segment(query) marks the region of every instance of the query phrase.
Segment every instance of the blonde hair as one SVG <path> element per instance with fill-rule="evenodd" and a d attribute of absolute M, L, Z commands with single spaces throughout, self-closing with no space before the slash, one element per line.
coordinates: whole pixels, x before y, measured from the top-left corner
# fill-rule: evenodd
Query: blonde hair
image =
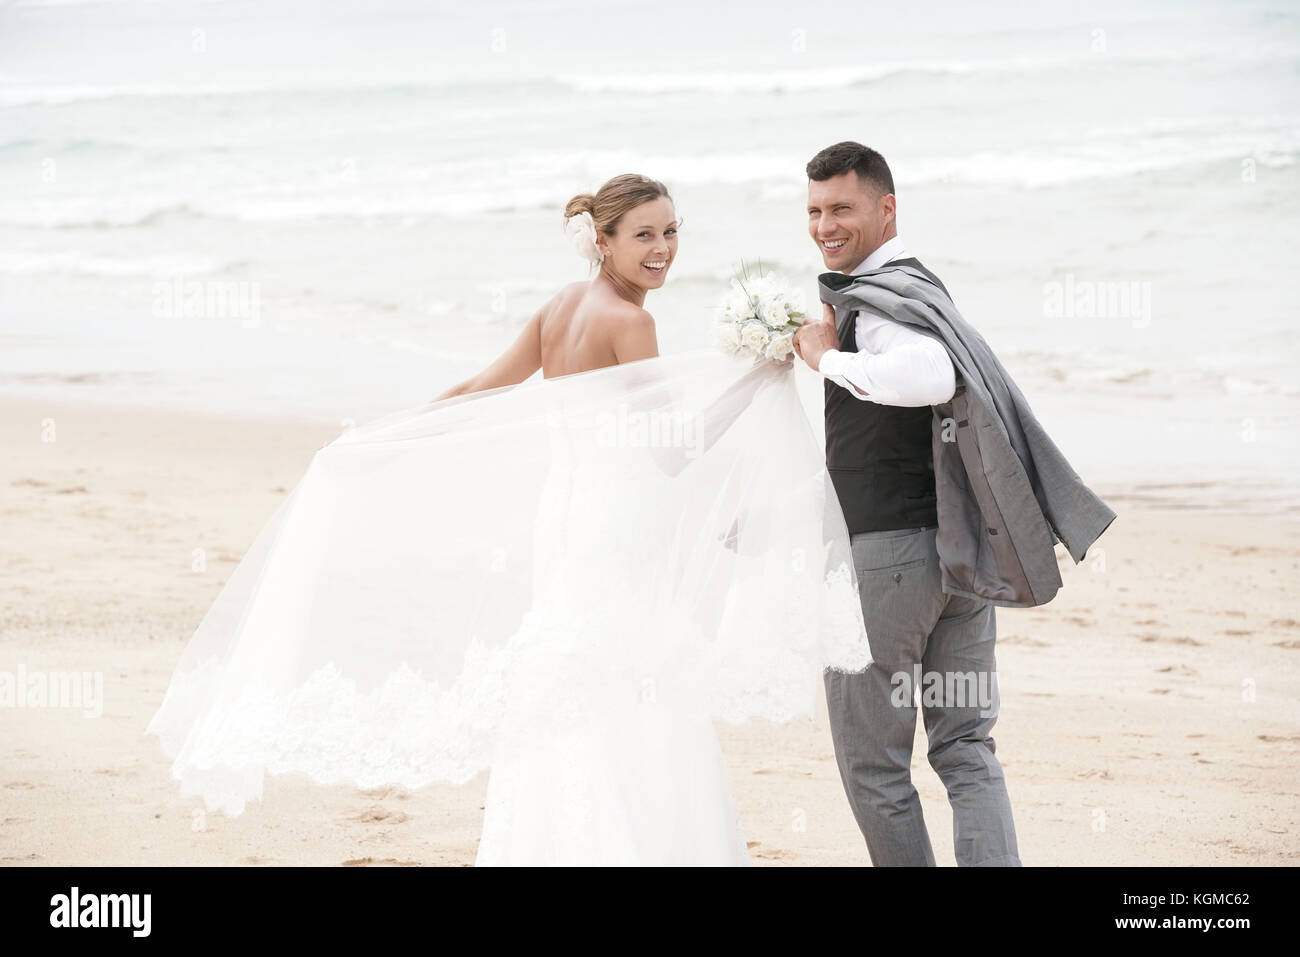
<path fill-rule="evenodd" d="M 570 217 L 586 212 L 591 214 L 597 231 L 612 236 L 622 216 L 638 205 L 662 197 L 671 200 L 667 188 L 659 181 L 637 174 L 621 174 L 610 179 L 601 186 L 595 194 L 583 193 L 573 196 L 566 205 L 564 215 L 566 223 Z"/>

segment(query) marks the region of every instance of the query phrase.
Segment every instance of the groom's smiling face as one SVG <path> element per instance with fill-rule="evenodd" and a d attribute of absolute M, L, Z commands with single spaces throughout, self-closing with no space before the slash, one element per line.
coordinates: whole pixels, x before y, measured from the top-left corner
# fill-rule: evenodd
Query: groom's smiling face
<path fill-rule="evenodd" d="M 863 181 L 855 171 L 851 171 L 820 181 L 810 180 L 808 199 L 809 233 L 818 246 L 827 269 L 848 273 L 854 269 L 884 242 L 895 235 L 895 199 L 892 194 L 884 193 L 872 183 Z"/>

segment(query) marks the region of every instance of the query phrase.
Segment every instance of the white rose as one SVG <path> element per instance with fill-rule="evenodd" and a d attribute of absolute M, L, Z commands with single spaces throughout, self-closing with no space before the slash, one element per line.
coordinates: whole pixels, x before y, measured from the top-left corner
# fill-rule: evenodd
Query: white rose
<path fill-rule="evenodd" d="M 567 219 L 565 223 L 565 232 L 580 256 L 593 263 L 601 263 L 604 257 L 597 244 L 597 234 L 592 215 L 585 211 Z"/>
<path fill-rule="evenodd" d="M 761 355 L 770 340 L 770 333 L 763 323 L 756 321 L 752 321 L 745 324 L 741 331 L 741 341 L 744 347 Z"/>
<path fill-rule="evenodd" d="M 765 354 L 767 358 L 780 361 L 784 360 L 793 354 L 793 332 L 788 332 L 773 336 L 767 347 Z"/>
<path fill-rule="evenodd" d="M 773 329 L 779 329 L 786 325 L 789 320 L 786 308 L 783 303 L 777 300 L 769 300 L 761 311 L 761 317 L 766 324 Z"/>
<path fill-rule="evenodd" d="M 717 343 L 725 350 L 732 353 L 739 351 L 741 344 L 741 334 L 740 327 L 733 322 L 725 321 L 718 324 L 716 331 Z"/>
<path fill-rule="evenodd" d="M 787 297 L 786 305 L 787 307 L 787 313 L 793 321 L 797 321 L 803 317 L 806 313 L 806 300 L 802 289 L 791 291 Z"/>

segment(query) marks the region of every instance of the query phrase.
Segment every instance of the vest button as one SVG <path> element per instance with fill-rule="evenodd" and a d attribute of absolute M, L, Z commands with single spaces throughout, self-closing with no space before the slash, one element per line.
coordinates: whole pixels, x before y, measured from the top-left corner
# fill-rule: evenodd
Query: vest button
<path fill-rule="evenodd" d="M 893 577 L 894 582 L 897 583 L 901 582 L 902 577 L 901 573 L 895 573 Z"/>

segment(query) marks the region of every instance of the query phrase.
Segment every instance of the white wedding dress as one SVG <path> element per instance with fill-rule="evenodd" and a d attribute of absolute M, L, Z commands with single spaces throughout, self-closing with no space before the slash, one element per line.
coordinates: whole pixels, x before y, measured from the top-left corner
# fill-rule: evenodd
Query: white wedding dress
<path fill-rule="evenodd" d="M 667 474 L 656 482 L 641 474 L 639 456 L 619 455 L 615 445 L 603 450 L 589 418 L 571 415 L 550 415 L 547 425 L 552 457 L 534 525 L 534 603 L 520 632 L 503 727 L 493 758 L 477 865 L 744 865 L 750 861 L 706 700 L 693 699 L 680 680 L 696 637 L 690 621 L 654 590 L 656 579 L 644 567 L 671 546 L 662 518 L 674 484 Z M 593 556 L 599 556 L 600 578 L 593 577 Z M 639 501 L 627 501 L 629 487 L 637 489 Z"/>
<path fill-rule="evenodd" d="M 861 671 L 870 661 L 844 522 L 786 364 L 750 363 L 708 349 L 429 404 L 357 427 L 316 453 L 305 475 L 250 548 L 187 646 L 149 731 L 158 735 L 184 794 L 234 818 L 261 795 L 266 774 L 298 774 L 323 784 L 416 789 L 435 781 L 461 783 L 490 772 L 478 864 L 745 864 L 749 860 L 713 723 L 811 715 L 823 668 Z"/>

